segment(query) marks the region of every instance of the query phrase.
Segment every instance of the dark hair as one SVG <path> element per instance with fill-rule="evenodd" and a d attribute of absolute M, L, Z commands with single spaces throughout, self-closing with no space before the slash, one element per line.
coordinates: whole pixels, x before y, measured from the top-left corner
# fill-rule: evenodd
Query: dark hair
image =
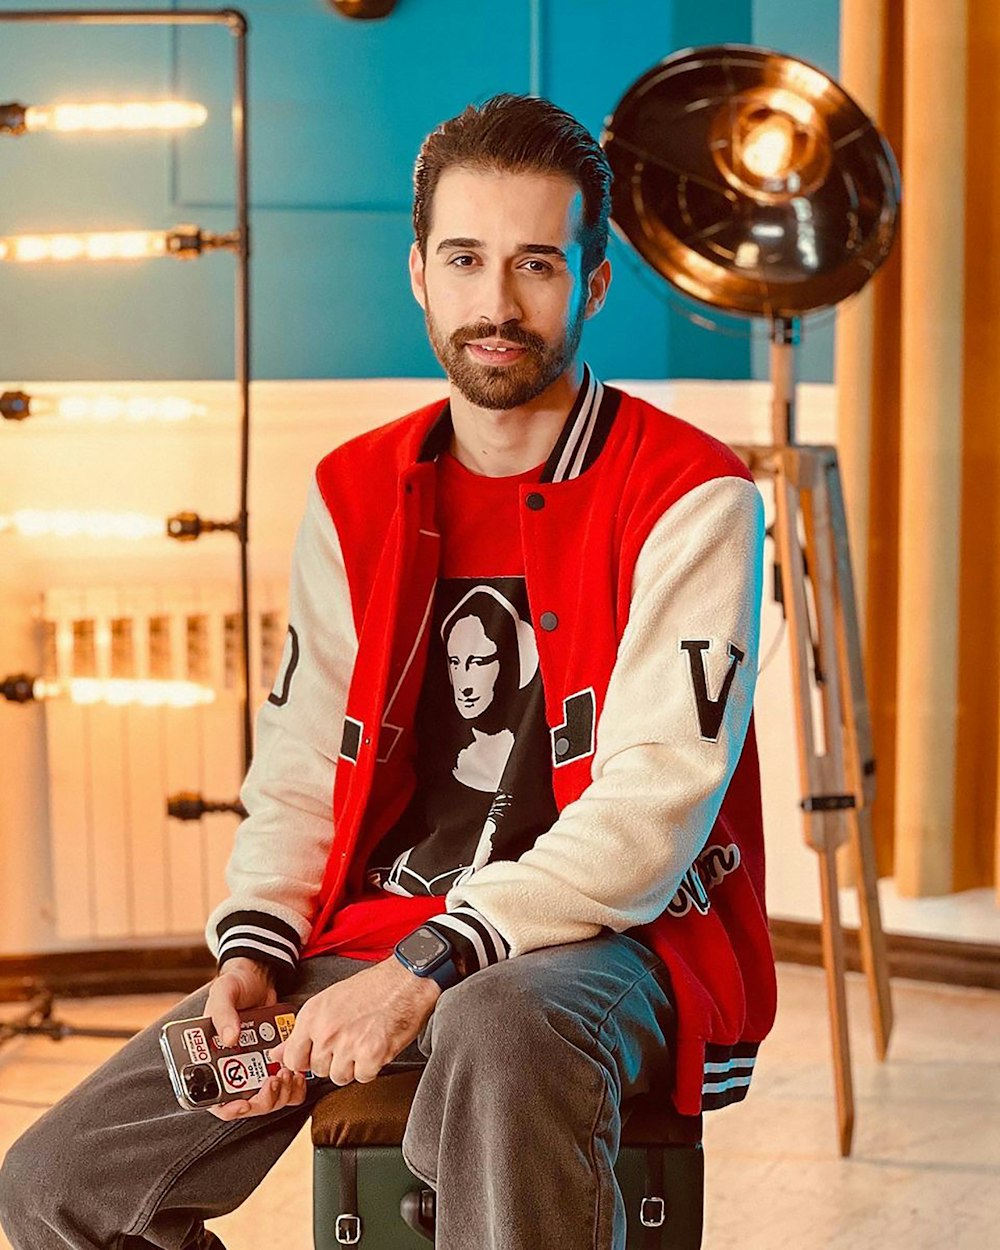
<path fill-rule="evenodd" d="M 495 96 L 478 106 L 469 105 L 461 114 L 440 124 L 423 142 L 414 169 L 413 227 L 419 251 L 425 260 L 432 202 L 437 184 L 444 170 L 456 166 L 500 172 L 562 173 L 577 183 L 583 193 L 583 274 L 585 278 L 602 262 L 607 248 L 612 172 L 602 148 L 589 132 L 569 114 L 546 99 L 505 93 Z"/>

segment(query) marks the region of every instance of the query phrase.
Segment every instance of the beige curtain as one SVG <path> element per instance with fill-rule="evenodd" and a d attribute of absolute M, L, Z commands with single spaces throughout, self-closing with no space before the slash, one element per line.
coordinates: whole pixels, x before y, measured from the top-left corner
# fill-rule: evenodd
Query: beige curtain
<path fill-rule="evenodd" d="M 1000 696 L 1000 74 L 1000 5 L 993 0 L 842 0 L 841 79 L 876 119 L 900 159 L 904 191 L 902 230 L 894 256 L 865 293 L 839 312 L 837 336 L 838 432 L 862 615 L 866 668 L 877 764 L 877 799 L 872 812 L 880 874 L 893 874 L 902 896 L 932 895 L 991 885 L 1000 890 L 998 773 Z"/>

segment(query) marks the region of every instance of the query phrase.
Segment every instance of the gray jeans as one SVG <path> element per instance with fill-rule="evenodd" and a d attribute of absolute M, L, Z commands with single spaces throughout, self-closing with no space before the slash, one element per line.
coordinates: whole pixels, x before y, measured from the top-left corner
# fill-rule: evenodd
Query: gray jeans
<path fill-rule="evenodd" d="M 621 1099 L 654 1088 L 669 1089 L 674 1015 L 666 969 L 657 957 L 629 936 L 608 933 L 584 942 L 541 949 L 485 969 L 443 994 L 420 1037 L 398 1059 L 425 1063 L 402 1145 L 409 1168 L 438 1191 L 438 1246 L 447 1250 L 623 1250 L 626 1217 L 613 1169 L 619 1147 Z M 310 1082 L 307 1103 L 261 1117 L 225 1123 L 205 1112 L 182 1111 L 174 1099 L 158 1044 L 159 1026 L 167 1019 L 199 1016 L 207 995 L 204 986 L 138 1035 L 35 1123 L 9 1150 L 0 1173 L 0 1220 L 15 1250 L 225 1250 L 203 1221 L 232 1211 L 252 1192 L 308 1119 L 311 1104 L 333 1087 L 328 1080 Z M 291 1001 L 295 1004 L 370 965 L 340 956 L 320 956 L 303 962 Z"/>

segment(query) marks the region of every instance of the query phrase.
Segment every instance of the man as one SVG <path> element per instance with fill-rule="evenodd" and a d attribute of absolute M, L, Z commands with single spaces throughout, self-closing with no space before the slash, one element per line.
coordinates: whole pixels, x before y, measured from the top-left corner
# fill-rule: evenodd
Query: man
<path fill-rule="evenodd" d="M 610 172 L 600 147 L 573 119 L 544 100 L 503 95 L 444 124 L 425 141 L 416 167 L 411 284 L 449 383 L 449 398 L 340 446 L 319 464 L 293 559 L 289 637 L 276 685 L 259 716 L 255 761 L 242 792 L 247 811 L 228 870 L 231 895 L 214 911 L 206 932 L 220 963 L 215 980 L 168 1015 L 210 1014 L 222 1038 L 236 1038 L 238 1010 L 284 998 L 304 1005 L 280 1055 L 285 1070 L 254 1096 L 206 1114 L 177 1112 L 149 1029 L 27 1133 L 6 1161 L 2 1212 L 16 1250 L 106 1246 L 219 1247 L 201 1220 L 237 1206 L 295 1135 L 327 1082 L 369 1081 L 396 1058 L 426 1060 L 403 1145 L 409 1167 L 439 1190 L 438 1245 L 450 1250 L 623 1247 L 625 1214 L 614 1178 L 621 1098 L 655 1087 L 687 1115 L 744 1097 L 758 1044 L 774 1019 L 774 975 L 764 911 L 759 776 L 751 712 L 758 644 L 763 534 L 762 503 L 746 469 L 726 448 L 694 428 L 600 382 L 576 358 L 583 323 L 604 305 L 611 277 L 606 255 Z M 489 679 L 493 719 L 512 733 L 508 756 L 456 762 L 451 653 L 497 666 L 499 629 L 453 649 L 451 619 L 470 592 L 503 604 L 514 630 L 497 670 L 517 665 L 517 681 Z"/>

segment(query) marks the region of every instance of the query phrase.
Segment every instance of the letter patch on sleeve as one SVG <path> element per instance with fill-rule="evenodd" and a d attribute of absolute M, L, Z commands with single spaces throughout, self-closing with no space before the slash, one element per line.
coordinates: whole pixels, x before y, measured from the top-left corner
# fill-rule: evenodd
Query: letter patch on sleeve
<path fill-rule="evenodd" d="M 589 688 L 566 697 L 563 701 L 564 723 L 550 730 L 553 766 L 558 767 L 593 754 L 595 750 L 595 737 L 596 703 L 593 689 Z"/>
<path fill-rule="evenodd" d="M 738 665 L 743 662 L 746 653 L 730 641 L 728 650 L 731 661 L 717 699 L 712 699 L 709 694 L 705 661 L 703 653 L 711 648 L 710 640 L 682 640 L 679 645 L 681 650 L 688 653 L 697 713 L 701 736 L 704 740 L 714 742 L 718 740 L 726 705 Z"/>
<path fill-rule="evenodd" d="M 297 634 L 293 626 L 289 624 L 278 673 L 274 686 L 268 697 L 268 701 L 277 706 L 283 706 L 288 700 L 291 682 L 299 661 L 299 643 Z"/>

